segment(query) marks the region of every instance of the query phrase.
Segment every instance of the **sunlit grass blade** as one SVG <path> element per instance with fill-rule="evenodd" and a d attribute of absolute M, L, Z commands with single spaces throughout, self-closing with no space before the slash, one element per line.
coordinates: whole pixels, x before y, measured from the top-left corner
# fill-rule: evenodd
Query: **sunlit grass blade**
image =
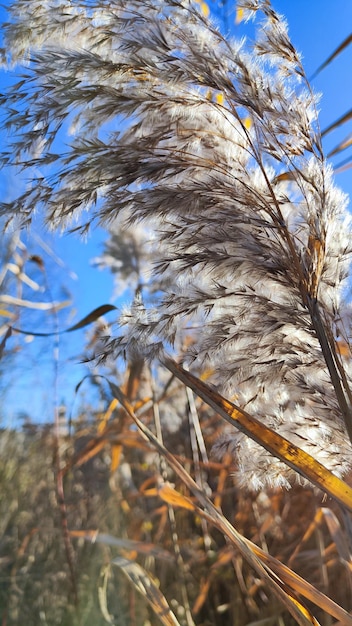
<path fill-rule="evenodd" d="M 120 444 L 115 444 L 111 446 L 111 456 L 110 471 L 112 474 L 116 471 L 120 464 L 122 458 L 123 446 Z"/>
<path fill-rule="evenodd" d="M 4 308 L 5 309 L 0 309 L 0 317 L 3 317 L 11 319 L 15 319 L 16 315 L 15 317 L 14 313 Z"/>
<path fill-rule="evenodd" d="M 108 408 L 102 416 L 98 425 L 97 432 L 101 435 L 104 431 L 110 418 L 114 411 L 117 405 L 117 401 L 114 399 L 110 403 Z"/>
<path fill-rule="evenodd" d="M 316 486 L 326 492 L 352 512 L 352 489 L 343 481 L 334 475 L 310 455 L 293 444 L 274 431 L 257 420 L 245 411 L 233 404 L 183 368 L 171 359 L 166 359 L 163 364 L 224 418 L 266 449 L 274 456 L 278 458 L 310 481 Z"/>

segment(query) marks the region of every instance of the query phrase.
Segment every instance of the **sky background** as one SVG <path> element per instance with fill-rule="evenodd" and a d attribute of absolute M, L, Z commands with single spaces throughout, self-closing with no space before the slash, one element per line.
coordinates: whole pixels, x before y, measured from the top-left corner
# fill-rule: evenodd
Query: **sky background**
<path fill-rule="evenodd" d="M 50 422 L 53 418 L 55 402 L 64 402 L 73 413 L 78 402 L 74 392 L 75 387 L 85 373 L 79 363 L 83 332 L 65 336 L 61 342 L 60 358 L 57 371 L 52 363 L 52 356 L 55 345 L 53 340 L 37 339 L 25 348 L 15 369 L 6 375 L 9 392 L 0 424 L 15 425 L 19 412 L 27 413 L 33 421 Z M 105 303 L 124 304 L 113 300 L 113 281 L 108 271 L 100 271 L 92 266 L 92 259 L 101 253 L 105 234 L 102 230 L 96 230 L 85 243 L 76 235 L 66 235 L 60 236 L 46 233 L 36 224 L 35 237 L 28 240 L 32 253 L 44 256 L 48 272 L 57 292 L 69 292 L 73 303 L 67 314 L 67 323 L 75 323 L 95 308 Z M 352 18 L 352 0 L 272 0 L 273 7 L 287 18 L 292 42 L 303 56 L 303 62 L 308 78 L 351 32 Z M 313 80 L 313 89 L 323 94 L 320 106 L 321 129 L 325 128 L 352 107 L 352 44 Z M 325 145 L 327 153 L 352 131 L 351 122 L 326 136 Z M 16 176 L 2 172 L 0 176 L 0 191 L 2 199 L 10 197 L 17 185 Z M 336 181 L 343 190 L 352 196 L 352 168 L 337 175 Z M 244 25 L 234 26 L 235 14 L 228 1 L 226 22 L 233 35 L 243 36 Z M 13 78 L 13 72 L 1 71 L 0 75 L 1 91 Z M 48 256 L 43 249 L 42 239 L 54 253 Z M 334 159 L 337 164 L 350 153 L 346 151 Z M 28 316 L 28 324 L 35 327 L 37 318 Z M 3 146 L 7 138 L 0 130 L 0 140 Z M 4 20 L 6 14 L 3 7 L 0 11 L 0 21 Z M 216 5 L 212 0 L 208 2 L 210 9 Z M 108 319 L 113 320 L 111 312 Z"/>

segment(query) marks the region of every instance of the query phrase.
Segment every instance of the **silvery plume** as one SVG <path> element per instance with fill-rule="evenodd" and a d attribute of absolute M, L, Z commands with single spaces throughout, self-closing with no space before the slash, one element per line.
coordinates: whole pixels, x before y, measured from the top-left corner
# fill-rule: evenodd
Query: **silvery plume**
<path fill-rule="evenodd" d="M 138 297 L 122 317 L 123 334 L 111 343 L 111 350 L 157 355 L 181 344 L 180 335 L 192 332 L 191 349 L 181 355 L 189 364 L 212 371 L 212 383 L 232 400 L 316 458 L 339 476 L 344 475 L 352 463 L 349 332 L 351 311 L 344 299 L 350 252 L 350 223 L 345 196 L 333 185 L 331 169 L 324 156 L 316 110 L 316 98 L 308 85 L 299 57 L 289 40 L 284 20 L 274 12 L 268 0 L 242 0 L 245 17 L 257 19 L 258 33 L 255 43 L 229 41 L 188 0 L 59 0 L 18 0 L 12 5 L 10 22 L 5 27 L 5 55 L 9 63 L 25 62 L 27 66 L 22 78 L 1 101 L 7 112 L 7 125 L 18 133 L 2 161 L 22 165 L 31 182 L 16 200 L 0 207 L 2 212 L 28 223 L 34 210 L 43 208 L 49 226 L 84 228 L 96 219 L 105 226 L 123 218 L 132 226 L 141 219 L 154 234 L 156 255 L 155 278 L 162 287 L 147 308 Z M 256 490 L 264 485 L 290 485 L 296 475 L 252 441 L 231 428 L 215 448 L 218 456 L 229 449 L 234 456 L 240 483 Z M 64 149 L 57 135 L 66 133 Z"/>

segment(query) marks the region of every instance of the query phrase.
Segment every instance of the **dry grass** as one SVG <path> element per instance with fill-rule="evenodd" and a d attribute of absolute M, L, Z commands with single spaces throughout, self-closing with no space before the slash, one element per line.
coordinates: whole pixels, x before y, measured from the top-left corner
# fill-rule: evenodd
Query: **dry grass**
<path fill-rule="evenodd" d="M 0 98 L 7 127 L 19 133 L 1 157 L 3 164 L 23 164 L 32 183 L 13 202 L 0 204 L 0 213 L 29 224 L 34 206 L 43 205 L 47 221 L 63 228 L 84 214 L 77 228 L 85 231 L 93 221 L 111 225 L 109 261 L 135 287 L 133 304 L 119 317 L 121 333 L 107 344 L 97 330 L 92 344 L 96 355 L 111 359 L 93 380 L 106 406 L 101 415 L 84 405 L 69 434 L 62 434 L 58 414 L 54 428 L 29 425 L 21 430 L 1 433 L 2 458 L 0 462 L 3 626 L 22 624 L 146 626 L 157 624 L 187 626 L 352 625 L 351 532 L 352 488 L 340 478 L 351 465 L 352 395 L 350 380 L 350 307 L 343 297 L 351 254 L 344 195 L 334 187 L 324 154 L 315 97 L 283 24 L 266 0 L 238 3 L 245 13 L 263 12 L 257 41 L 247 52 L 227 41 L 207 19 L 207 5 L 178 2 L 119 1 L 107 12 L 104 0 L 72 7 L 70 3 L 55 4 L 19 0 L 5 29 L 5 48 L 10 61 L 32 58 L 21 81 Z M 32 301 L 4 289 L 0 296 L 7 322 L 1 326 L 0 356 L 4 358 L 11 332 L 8 328 L 15 307 L 51 310 L 58 335 L 57 310 L 67 303 L 54 302 L 46 280 L 50 302 Z M 76 135 L 64 153 L 50 152 L 66 117 Z M 148 253 L 146 237 L 135 225 L 139 219 L 154 227 L 157 250 Z M 37 288 L 25 271 L 27 255 L 15 267 L 21 287 Z M 101 306 L 67 331 L 82 328 L 115 307 Z M 142 270 L 153 263 L 158 273 L 143 284 Z M 325 134 L 352 118 L 350 111 L 325 130 Z M 170 351 L 192 367 L 192 373 L 168 356 Z M 121 134 L 106 130 L 113 115 Z M 35 255 L 31 258 L 44 278 L 44 264 Z M 325 66 L 351 42 L 349 38 L 327 60 Z M 332 155 L 351 145 L 346 139 Z M 206 382 L 209 373 L 220 392 Z M 114 222 L 118 210 L 127 219 Z"/>
<path fill-rule="evenodd" d="M 110 487 L 117 498 L 127 532 L 120 544 L 125 560 L 111 561 L 128 574 L 130 583 L 143 594 L 163 623 L 173 623 L 162 596 L 158 597 L 152 587 L 155 579 L 180 624 L 216 625 L 261 623 L 266 624 L 314 623 L 313 616 L 324 626 L 336 623 L 349 624 L 352 620 L 345 611 L 351 611 L 351 568 L 349 540 L 340 506 L 321 492 L 298 486 L 289 491 L 280 490 L 251 494 L 235 487 L 232 463 L 203 462 L 191 451 L 187 414 L 178 430 L 170 433 L 170 424 L 163 428 L 165 449 L 160 441 L 155 441 L 157 454 L 144 439 L 153 439 L 156 405 L 163 415 L 171 396 L 187 397 L 184 388 L 174 381 L 158 401 L 127 399 L 111 382 L 111 386 L 125 406 L 125 411 L 117 406 L 115 400 L 101 420 L 96 435 L 91 434 L 66 468 L 83 467 L 92 463 L 106 445 L 111 450 Z M 208 450 L 219 435 L 222 420 L 203 403 L 195 402 Z M 113 545 L 117 543 L 116 537 L 101 535 L 99 523 L 94 533 L 71 530 L 72 537 L 81 536 L 90 541 Z M 132 404 L 143 417 L 142 432 L 131 431 L 131 423 L 126 417 L 126 409 L 138 422 Z M 108 585 L 105 590 L 103 606 L 109 606 Z M 198 474 L 198 486 L 191 478 Z M 133 387 L 138 397 L 138 383 Z"/>

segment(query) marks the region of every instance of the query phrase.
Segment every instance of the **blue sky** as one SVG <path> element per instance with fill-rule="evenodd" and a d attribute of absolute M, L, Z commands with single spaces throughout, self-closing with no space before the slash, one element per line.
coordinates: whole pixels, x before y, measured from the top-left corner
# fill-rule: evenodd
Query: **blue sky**
<path fill-rule="evenodd" d="M 352 0 L 273 0 L 272 4 L 276 10 L 286 16 L 292 41 L 303 56 L 303 62 L 308 77 L 350 33 L 352 21 Z M 92 267 L 90 260 L 101 252 L 104 232 L 98 229 L 85 243 L 73 235 L 56 236 L 45 234 L 39 228 L 38 232 L 62 261 L 62 266 L 56 264 L 55 275 L 62 284 L 66 286 L 73 296 L 72 323 L 76 322 L 97 306 L 112 301 L 113 283 L 109 273 L 100 271 Z M 6 422 L 13 423 L 19 411 L 28 411 L 34 421 L 50 421 L 53 411 L 53 384 L 56 375 L 50 361 L 54 344 L 37 339 L 35 345 L 28 349 L 28 355 L 23 354 L 20 369 L 12 382 Z M 321 125 L 323 129 L 352 107 L 352 45 L 340 54 L 313 82 L 314 89 L 323 94 L 321 102 Z M 76 363 L 83 334 L 69 335 L 63 342 L 57 389 L 57 401 L 65 400 L 70 409 L 74 401 L 74 387 L 82 376 L 82 368 Z M 325 143 L 327 150 L 331 149 L 351 131 L 351 124 L 328 135 Z M 342 189 L 352 195 L 352 167 L 337 176 L 337 182 Z M 0 188 L 2 195 L 10 195 L 17 181 L 2 174 L 0 178 Z M 1 72 L 0 79 L 3 87 L 12 75 Z M 36 241 L 31 244 L 33 253 L 44 254 Z M 242 34 L 243 26 L 233 27 L 233 34 Z M 228 25 L 234 24 L 234 15 L 229 12 Z M 336 163 L 348 156 L 347 150 L 337 158 Z M 40 355 L 44 356 L 46 374 L 43 378 L 43 368 Z M 5 10 L 0 9 L 1 22 Z M 31 400 L 29 404 L 29 389 Z M 210 7 L 215 3 L 209 2 Z"/>
<path fill-rule="evenodd" d="M 335 0 L 331 3 L 327 0 L 297 0 L 293 2 L 288 0 L 274 0 L 273 5 L 277 11 L 285 15 L 289 26 L 289 34 L 294 45 L 303 54 L 303 63 L 308 77 L 312 75 L 317 68 L 341 43 L 351 32 L 352 26 L 352 2 L 348 0 Z M 321 125 L 323 129 L 345 112 L 352 106 L 352 45 L 350 45 L 326 68 L 311 82 L 315 90 L 323 94 L 321 105 Z M 336 135 L 329 137 L 329 144 L 334 145 L 351 130 L 351 124 L 349 128 L 341 129 Z M 350 185 L 351 171 L 343 178 L 338 178 L 341 186 L 345 183 Z"/>

